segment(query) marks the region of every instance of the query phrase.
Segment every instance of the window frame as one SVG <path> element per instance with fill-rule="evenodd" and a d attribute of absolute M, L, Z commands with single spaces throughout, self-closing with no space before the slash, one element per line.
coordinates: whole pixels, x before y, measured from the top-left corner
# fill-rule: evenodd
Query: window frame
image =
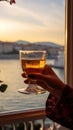
<path fill-rule="evenodd" d="M 65 70 L 64 68 L 65 74 L 65 83 L 70 84 L 68 85 L 73 86 L 73 36 L 72 38 L 73 30 L 73 0 L 65 0 Z"/>

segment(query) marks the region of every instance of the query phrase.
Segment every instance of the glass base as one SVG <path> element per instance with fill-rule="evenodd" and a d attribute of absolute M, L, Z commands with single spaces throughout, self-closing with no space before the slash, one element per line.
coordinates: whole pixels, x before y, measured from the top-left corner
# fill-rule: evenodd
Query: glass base
<path fill-rule="evenodd" d="M 18 89 L 18 92 L 25 94 L 43 94 L 47 91 L 46 90 L 41 88 L 42 87 L 37 86 L 33 87 L 27 86 L 29 87 L 25 88 Z"/>

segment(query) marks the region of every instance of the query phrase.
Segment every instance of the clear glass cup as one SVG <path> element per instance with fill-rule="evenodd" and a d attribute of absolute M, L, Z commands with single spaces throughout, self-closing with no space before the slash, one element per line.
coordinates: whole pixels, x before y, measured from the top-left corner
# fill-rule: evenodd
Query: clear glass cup
<path fill-rule="evenodd" d="M 20 52 L 20 59 L 21 65 L 23 72 L 27 73 L 26 74 L 27 79 L 28 78 L 28 74 L 34 72 L 38 73 L 39 71 L 41 73 L 45 65 L 46 61 L 46 51 L 41 51 L 37 50 L 39 51 L 33 50 L 20 50 L 19 54 Z M 29 79 L 29 83 L 27 88 L 23 88 L 18 90 L 18 91 L 23 93 L 26 94 L 32 94 L 33 93 L 38 94 L 42 94 L 46 92 L 46 90 L 36 84 L 36 80 L 33 80 Z"/>

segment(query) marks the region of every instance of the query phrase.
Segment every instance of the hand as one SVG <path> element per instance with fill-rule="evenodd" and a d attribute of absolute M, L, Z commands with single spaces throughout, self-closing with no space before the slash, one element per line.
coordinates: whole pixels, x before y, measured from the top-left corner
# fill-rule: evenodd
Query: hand
<path fill-rule="evenodd" d="M 42 72 L 42 73 L 37 72 L 39 73 L 35 73 L 35 72 L 34 68 L 32 72 L 32 69 L 30 72 L 29 70 L 29 75 L 27 76 L 29 77 L 23 82 L 28 83 L 28 79 L 29 78 L 31 79 L 35 79 L 36 80 L 36 84 L 41 86 L 43 88 L 50 92 L 50 93 L 59 97 L 61 96 L 66 85 L 62 82 L 53 70 L 54 69 L 50 69 L 52 68 L 47 65 L 46 64 Z M 26 77 L 24 72 L 22 75 L 24 78 Z"/>

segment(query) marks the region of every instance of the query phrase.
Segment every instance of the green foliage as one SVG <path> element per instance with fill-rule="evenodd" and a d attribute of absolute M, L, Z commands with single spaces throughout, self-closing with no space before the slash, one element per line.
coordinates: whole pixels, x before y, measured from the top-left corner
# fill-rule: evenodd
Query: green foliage
<path fill-rule="evenodd" d="M 0 87 L 0 92 L 3 92 L 1 93 L 5 92 L 8 86 L 5 84 L 1 84 Z"/>
<path fill-rule="evenodd" d="M 6 91 L 7 87 L 8 87 L 7 84 L 3 84 L 2 82 L 4 82 L 0 80 L 0 85 L 1 83 L 0 88 L 0 92 L 2 92 L 2 93 Z"/>

